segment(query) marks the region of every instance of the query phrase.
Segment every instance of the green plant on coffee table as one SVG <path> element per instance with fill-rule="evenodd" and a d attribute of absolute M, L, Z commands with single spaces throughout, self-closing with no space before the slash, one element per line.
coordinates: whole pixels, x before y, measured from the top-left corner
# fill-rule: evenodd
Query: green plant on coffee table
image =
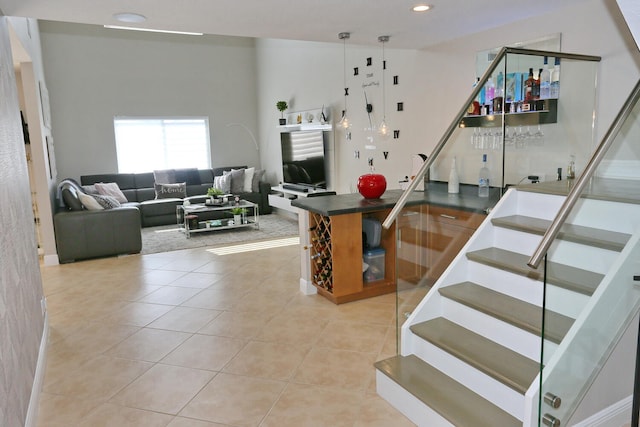
<path fill-rule="evenodd" d="M 234 207 L 231 209 L 231 213 L 234 215 L 242 215 L 247 213 L 247 209 L 246 208 L 238 207 Z"/>
<path fill-rule="evenodd" d="M 207 189 L 207 196 L 212 197 L 223 195 L 223 191 L 217 188 L 212 187 Z"/>

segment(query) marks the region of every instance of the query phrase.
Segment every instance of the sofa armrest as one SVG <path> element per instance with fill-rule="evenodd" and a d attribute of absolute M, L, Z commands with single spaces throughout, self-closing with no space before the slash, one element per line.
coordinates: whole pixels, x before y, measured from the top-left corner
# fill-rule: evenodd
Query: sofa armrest
<path fill-rule="evenodd" d="M 63 263 L 83 259 L 124 254 L 139 253 L 142 247 L 140 210 L 136 207 L 121 207 L 113 209 L 90 211 L 86 210 L 80 211 L 67 211 L 59 212 L 54 215 L 55 234 L 59 261 Z"/>

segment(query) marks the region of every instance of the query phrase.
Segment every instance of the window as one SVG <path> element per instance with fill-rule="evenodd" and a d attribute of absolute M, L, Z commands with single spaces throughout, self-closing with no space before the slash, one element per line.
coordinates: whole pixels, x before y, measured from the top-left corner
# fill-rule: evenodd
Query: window
<path fill-rule="evenodd" d="M 118 173 L 133 173 L 148 172 L 161 169 L 184 168 L 196 168 L 203 169 L 211 167 L 208 121 L 206 117 L 171 118 L 129 117 L 115 117 L 114 122 L 118 167 Z"/>

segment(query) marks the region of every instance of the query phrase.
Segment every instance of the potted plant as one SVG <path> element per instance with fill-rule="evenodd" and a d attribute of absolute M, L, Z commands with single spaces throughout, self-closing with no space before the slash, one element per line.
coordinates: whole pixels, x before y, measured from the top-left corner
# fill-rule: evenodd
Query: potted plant
<path fill-rule="evenodd" d="M 286 120 L 284 117 L 284 112 L 288 107 L 288 103 L 285 101 L 278 101 L 276 104 L 277 109 L 281 112 L 281 117 L 279 120 L 279 124 L 282 125 L 286 125 Z"/>
<path fill-rule="evenodd" d="M 216 202 L 223 193 L 222 190 L 212 187 L 207 189 L 207 196 L 210 197 L 210 202 L 212 203 L 216 203 Z"/>
<path fill-rule="evenodd" d="M 244 223 L 242 221 L 243 216 L 247 214 L 247 209 L 245 208 L 239 207 L 235 207 L 231 209 L 231 213 L 233 214 L 234 218 L 234 224 L 237 225 Z"/>

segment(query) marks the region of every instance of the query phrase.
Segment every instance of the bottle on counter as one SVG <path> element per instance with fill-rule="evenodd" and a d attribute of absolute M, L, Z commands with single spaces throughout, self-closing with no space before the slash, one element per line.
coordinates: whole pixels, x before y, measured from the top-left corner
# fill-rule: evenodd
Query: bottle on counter
<path fill-rule="evenodd" d="M 560 58 L 555 58 L 555 64 L 553 69 L 550 75 L 550 98 L 556 99 L 559 98 L 560 82 Z"/>
<path fill-rule="evenodd" d="M 482 161 L 482 165 L 479 171 L 478 190 L 478 197 L 489 197 L 489 189 L 490 173 L 487 167 L 487 155 L 483 153 Z"/>
<path fill-rule="evenodd" d="M 540 73 L 539 79 L 540 81 L 540 99 L 547 99 L 551 97 L 551 73 L 548 67 L 548 58 L 546 55 L 544 58 L 543 67 Z"/>
<path fill-rule="evenodd" d="M 452 161 L 448 184 L 448 194 L 459 194 L 459 179 L 457 171 L 456 162 L 455 156 Z"/>
<path fill-rule="evenodd" d="M 567 169 L 567 179 L 574 179 L 575 177 L 575 156 L 571 154 L 570 159 Z"/>

